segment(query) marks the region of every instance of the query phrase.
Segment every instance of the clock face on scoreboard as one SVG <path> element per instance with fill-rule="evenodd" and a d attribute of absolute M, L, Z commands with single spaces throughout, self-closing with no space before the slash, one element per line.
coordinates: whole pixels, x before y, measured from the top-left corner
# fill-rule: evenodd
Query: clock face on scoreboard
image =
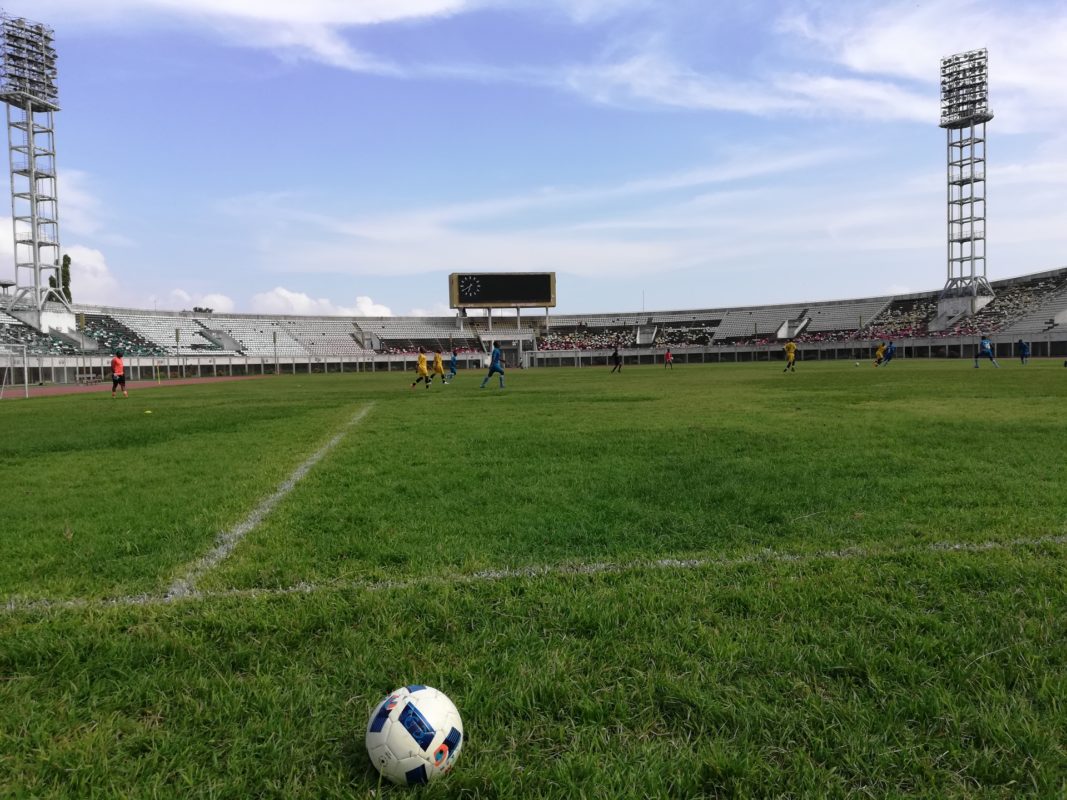
<path fill-rule="evenodd" d="M 481 282 L 477 275 L 462 275 L 459 280 L 459 294 L 461 300 L 470 301 L 476 300 L 480 296 L 481 290 Z"/>
<path fill-rule="evenodd" d="M 477 307 L 555 307 L 555 273 L 453 273 L 450 277 L 450 299 L 452 308 Z"/>

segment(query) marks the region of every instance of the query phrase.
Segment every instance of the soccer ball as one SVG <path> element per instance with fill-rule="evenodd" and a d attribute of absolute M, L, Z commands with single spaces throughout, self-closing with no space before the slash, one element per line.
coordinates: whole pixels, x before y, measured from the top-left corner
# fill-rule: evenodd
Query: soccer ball
<path fill-rule="evenodd" d="M 397 784 L 422 784 L 436 779 L 447 773 L 455 763 L 463 743 L 463 727 L 460 715 L 452 701 L 442 692 L 428 686 L 412 685 L 397 689 L 382 700 L 371 714 L 368 722 L 365 741 L 370 759 L 383 776 Z"/>
<path fill-rule="evenodd" d="M 855 366 L 859 367 L 860 366 L 860 362 L 856 361 L 858 362 L 855 362 Z"/>

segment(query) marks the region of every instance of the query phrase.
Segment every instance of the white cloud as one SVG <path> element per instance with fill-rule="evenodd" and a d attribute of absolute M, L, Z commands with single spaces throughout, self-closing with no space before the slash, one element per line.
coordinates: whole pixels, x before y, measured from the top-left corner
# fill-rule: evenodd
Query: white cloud
<path fill-rule="evenodd" d="M 602 206 L 614 201 L 638 198 L 654 200 L 656 195 L 674 193 L 804 170 L 835 161 L 844 155 L 843 150 L 817 147 L 786 150 L 780 147 L 759 151 L 753 148 L 736 148 L 715 164 L 659 175 L 637 178 L 612 185 L 585 187 L 545 187 L 520 195 L 458 203 L 391 214 L 374 215 L 353 219 L 343 219 L 309 215 L 303 208 L 289 205 L 294 199 L 280 194 L 271 195 L 268 203 L 232 200 L 221 203 L 219 208 L 230 215 L 252 220 L 271 219 L 315 224 L 337 235 L 356 238 L 366 243 L 407 242 L 422 236 L 435 236 L 448 227 L 469 227 L 472 223 L 507 219 L 531 211 L 580 214 L 580 208 Z M 368 262 L 364 268 L 373 271 L 374 265 Z"/>
<path fill-rule="evenodd" d="M 139 0 L 36 0 L 33 15 L 44 19 L 63 19 L 68 26 L 85 25 L 132 29 L 162 21 L 169 24 L 182 23 L 221 36 L 234 45 L 272 50 L 287 58 L 305 58 L 352 71 L 391 75 L 414 74 L 436 74 L 485 79 L 487 71 L 465 66 L 402 66 L 359 50 L 345 37 L 346 31 L 374 26 L 432 20 L 457 16 L 484 9 L 526 10 L 530 13 L 558 10 L 578 25 L 600 22 L 632 8 L 648 7 L 650 0 L 555 0 L 549 4 L 520 0 L 301 0 Z"/>
<path fill-rule="evenodd" d="M 199 21 L 221 18 L 258 22 L 346 26 L 369 25 L 455 15 L 486 4 L 469 0 L 320 0 L 200 0 L 95 0 L 90 4 L 77 0 L 35 0 L 33 13 L 39 18 L 63 18 L 79 22 L 115 23 L 121 18 L 145 21 L 157 16 L 184 17 Z"/>
<path fill-rule="evenodd" d="M 530 13 L 550 11 L 558 11 L 577 23 L 595 23 L 632 11 L 657 7 L 655 0 L 303 0 L 296 2 L 289 0 L 95 0 L 91 4 L 80 0 L 34 0 L 34 16 L 43 19 L 64 19 L 79 23 L 116 24 L 123 19 L 128 23 L 146 22 L 154 17 L 185 18 L 201 22 L 219 18 L 227 18 L 249 23 L 332 26 L 338 28 L 368 26 L 452 17 L 485 9 L 524 10 Z"/>
<path fill-rule="evenodd" d="M 394 316 L 390 308 L 384 305 L 376 303 L 369 297 L 365 296 L 357 296 L 354 316 Z"/>
<path fill-rule="evenodd" d="M 677 63 L 665 53 L 646 50 L 626 58 L 606 63 L 575 66 L 564 77 L 564 84 L 573 91 L 600 104 L 629 106 L 667 106 L 692 109 L 732 111 L 755 114 L 800 110 L 800 101 L 783 95 L 770 86 L 756 82 L 703 74 Z"/>
<path fill-rule="evenodd" d="M 738 148 L 717 162 L 687 170 L 637 178 L 614 185 L 535 190 L 527 194 L 354 218 L 307 218 L 304 201 L 272 194 L 268 203 L 226 202 L 221 208 L 250 227 L 249 239 L 261 242 L 260 263 L 271 271 L 316 271 L 396 277 L 440 272 L 561 269 L 579 275 L 633 275 L 645 270 L 669 270 L 692 261 L 689 243 L 663 235 L 695 192 L 704 192 L 721 185 L 778 179 L 785 173 L 815 168 L 843 155 L 840 151 L 799 146 L 795 150 L 773 147 L 760 153 L 751 148 Z M 630 207 L 636 200 L 646 208 L 623 229 L 599 230 L 598 224 L 614 216 L 614 206 Z M 313 308 L 311 298 L 283 296 L 277 288 L 273 297 L 258 296 L 273 309 Z M 303 237 L 289 228 L 284 236 L 276 233 L 285 222 L 301 216 Z M 698 229 L 715 219 L 704 210 Z M 644 224 L 654 218 L 654 231 Z M 662 205 L 664 215 L 654 213 Z"/>
<path fill-rule="evenodd" d="M 662 8 L 661 3 L 656 0 L 557 0 L 556 5 L 560 10 L 576 23 L 585 24 L 600 22 L 631 12 L 651 9 L 656 10 Z M 546 6 L 551 5 L 543 0 L 532 0 L 527 4 L 533 9 L 543 12 Z"/>
<path fill-rule="evenodd" d="M 14 250 L 13 237 L 9 234 L 12 230 L 12 220 L 10 216 L 5 217 L 0 217 L 0 278 L 5 278 L 14 275 Z"/>
<path fill-rule="evenodd" d="M 927 121 L 932 113 L 932 97 L 887 82 L 853 77 L 846 78 L 798 73 L 779 73 L 745 78 L 705 74 L 679 64 L 665 52 L 644 51 L 623 60 L 599 65 L 575 67 L 565 78 L 566 85 L 572 90 L 596 102 L 609 105 L 645 107 L 665 106 L 696 110 L 736 112 L 764 116 L 787 114 L 802 114 L 810 116 L 857 115 L 884 120 L 898 119 Z"/>
<path fill-rule="evenodd" d="M 309 59 L 348 70 L 386 74 L 400 74 L 399 67 L 361 51 L 345 38 L 344 32 L 351 28 L 447 17 L 467 12 L 486 4 L 477 0 L 305 0 L 296 3 L 289 0 L 94 0 L 91 4 L 80 0 L 36 0 L 32 13 L 34 19 L 61 20 L 68 29 L 81 26 L 133 31 L 155 25 L 182 25 L 222 38 L 231 45 L 270 50 L 286 58 Z"/>
<path fill-rule="evenodd" d="M 60 237 L 65 241 L 74 238 L 87 238 L 95 244 L 103 244 L 129 247 L 132 243 L 128 237 L 108 231 L 106 206 L 94 190 L 95 177 L 88 172 L 72 168 L 60 170 L 57 177 L 57 191 L 60 209 L 59 216 Z"/>
<path fill-rule="evenodd" d="M 212 308 L 215 313 L 229 313 L 234 311 L 236 306 L 234 300 L 225 295 L 217 293 L 211 293 L 203 296 L 197 306 Z"/>
<path fill-rule="evenodd" d="M 351 307 L 340 306 L 325 298 L 315 299 L 304 293 L 292 291 L 280 286 L 269 291 L 253 295 L 251 305 L 254 313 L 323 316 L 393 316 L 392 310 L 388 307 L 374 302 L 370 297 L 357 295 L 355 305 Z"/>
<path fill-rule="evenodd" d="M 869 184 L 851 179 L 848 170 L 866 168 L 865 153 L 811 151 L 800 141 L 791 148 L 741 149 L 715 164 L 603 186 L 575 187 L 359 218 L 323 217 L 314 226 L 299 226 L 302 236 L 271 236 L 274 220 L 264 207 L 240 219 L 263 245 L 258 257 L 263 267 L 272 271 L 380 275 L 399 280 L 415 275 L 443 298 L 446 274 L 455 271 L 552 271 L 584 281 L 634 281 L 643 276 L 667 286 L 686 280 L 690 270 L 695 284 L 714 288 L 717 303 L 727 296 L 735 303 L 870 295 L 892 286 L 938 288 L 944 276 L 944 177 L 940 172 L 892 170 L 872 196 Z M 997 205 L 989 224 L 998 244 L 989 272 L 993 279 L 1056 266 L 1067 246 L 1067 207 L 1062 202 L 1062 182 L 1067 179 L 1067 159 L 1036 153 L 1034 158 L 996 167 Z M 300 304 L 289 302 L 265 310 L 293 313 L 329 313 L 334 304 L 299 295 Z M 449 314 L 443 304 L 428 307 L 425 301 L 410 314 Z M 786 178 L 786 173 L 806 169 L 813 180 Z M 783 277 L 799 270 L 806 276 L 803 285 Z M 286 219 L 285 204 L 272 209 Z"/>
<path fill-rule="evenodd" d="M 887 295 L 899 295 L 910 294 L 919 291 L 929 290 L 930 286 L 924 286 L 923 289 L 917 290 L 902 284 L 891 284 L 882 289 L 880 293 Z"/>
<path fill-rule="evenodd" d="M 79 245 L 74 245 L 64 249 L 71 258 L 71 291 L 74 302 L 79 303 L 107 305 L 119 305 L 122 301 L 122 296 L 119 290 L 119 282 L 112 273 L 102 252 L 95 249 Z"/>
<path fill-rule="evenodd" d="M 668 36 L 652 22 L 643 38 L 626 41 L 598 62 L 573 66 L 559 80 L 560 85 L 597 103 L 630 107 L 663 107 L 734 112 L 756 115 L 861 116 L 873 119 L 930 122 L 938 117 L 938 59 L 951 53 L 987 46 L 990 53 L 990 100 L 1001 130 L 1008 132 L 1062 129 L 1067 121 L 1067 81 L 1067 8 L 1061 3 L 990 4 L 976 0 L 948 0 L 936 3 L 827 3 L 801 0 L 775 24 L 764 64 L 806 64 L 802 70 L 771 67 L 729 74 L 699 71 L 680 60 L 677 37 Z"/>
<path fill-rule="evenodd" d="M 648 0 L 317 0 L 96 0 L 36 0 L 33 13 L 44 19 L 63 19 L 66 26 L 91 25 L 129 29 L 153 25 L 183 25 L 225 39 L 230 45 L 271 50 L 284 58 L 313 60 L 347 70 L 400 77 L 528 83 L 565 89 L 602 104 L 725 111 L 759 115 L 860 115 L 876 119 L 925 120 L 937 116 L 937 60 L 947 53 L 983 45 L 991 48 L 992 104 L 1006 129 L 1017 131 L 1037 123 L 1050 130 L 1063 125 L 1063 109 L 1067 104 L 1067 17 L 1062 3 L 989 4 L 975 0 L 946 0 L 936 3 L 830 3 L 796 0 L 772 28 L 763 68 L 734 74 L 703 72 L 685 63 L 677 29 L 705 25 L 709 34 L 715 31 L 716 19 L 685 20 L 697 6 L 663 4 Z M 564 16 L 574 25 L 600 26 L 602 58 L 591 63 L 534 67 L 516 64 L 399 62 L 367 52 L 352 41 L 352 34 L 374 27 L 434 21 L 489 9 L 544 16 L 546 12 Z M 630 14 L 643 33 L 630 39 L 604 22 Z M 784 58 L 795 64 L 802 59 L 826 66 L 826 71 L 774 68 Z"/>
<path fill-rule="evenodd" d="M 100 217 L 101 202 L 89 189 L 90 177 L 88 173 L 74 169 L 65 169 L 58 172 L 57 189 L 61 204 L 61 232 L 84 236 L 91 236 L 99 233 L 103 227 Z"/>
<path fill-rule="evenodd" d="M 446 305 L 442 303 L 436 303 L 430 309 L 418 308 L 411 309 L 408 315 L 418 317 L 438 317 L 453 316 L 455 312 Z"/>
<path fill-rule="evenodd" d="M 189 310 L 194 307 L 203 307 L 210 308 L 216 313 L 232 313 L 236 307 L 235 301 L 228 296 L 220 293 L 210 293 L 196 296 L 180 288 L 170 290 L 168 297 L 172 306 L 177 309 Z M 150 297 L 149 302 L 155 302 L 158 298 Z"/>
<path fill-rule="evenodd" d="M 1062 3 L 1014 3 L 997 6 L 974 0 L 950 0 L 920 5 L 909 1 L 871 6 L 822 4 L 807 12 L 782 18 L 779 30 L 815 45 L 820 56 L 858 75 L 877 75 L 921 85 L 930 96 L 929 118 L 936 118 L 938 65 L 941 56 L 987 46 L 990 60 L 990 104 L 997 117 L 998 128 L 1010 132 L 1062 129 L 1067 99 L 1067 10 Z"/>

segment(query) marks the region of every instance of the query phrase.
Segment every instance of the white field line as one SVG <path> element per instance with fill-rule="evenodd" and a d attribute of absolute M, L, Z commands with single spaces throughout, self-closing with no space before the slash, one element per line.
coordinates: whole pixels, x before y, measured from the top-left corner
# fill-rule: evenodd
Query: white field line
<path fill-rule="evenodd" d="M 936 542 L 925 545 L 911 545 L 899 547 L 857 547 L 811 552 L 782 552 L 766 549 L 735 557 L 713 558 L 638 560 L 626 562 L 605 562 L 534 565 L 511 569 L 489 570 L 471 573 L 455 573 L 394 581 L 335 581 L 318 584 L 303 582 L 287 587 L 224 590 L 201 592 L 194 589 L 183 595 L 139 595 L 110 598 L 31 599 L 9 598 L 0 605 L 0 612 L 48 611 L 58 609 L 126 607 L 165 604 L 186 600 L 212 601 L 230 598 L 265 598 L 330 592 L 375 591 L 431 586 L 469 584 L 524 578 L 666 570 L 677 572 L 712 567 L 731 567 L 762 563 L 806 563 L 884 558 L 935 552 L 954 553 L 975 553 L 1007 550 L 1018 547 L 1067 544 L 1067 535 L 1050 536 L 983 542 Z"/>
<path fill-rule="evenodd" d="M 212 550 L 182 570 L 183 575 L 172 583 L 165 593 L 166 599 L 174 599 L 196 594 L 196 584 L 202 577 L 228 557 L 240 541 L 260 524 L 273 508 L 291 492 L 298 482 L 341 441 L 350 429 L 361 421 L 373 407 L 372 402 L 358 411 L 342 428 L 339 432 L 295 469 L 276 491 L 263 500 L 240 522 L 232 528 L 219 534 Z"/>

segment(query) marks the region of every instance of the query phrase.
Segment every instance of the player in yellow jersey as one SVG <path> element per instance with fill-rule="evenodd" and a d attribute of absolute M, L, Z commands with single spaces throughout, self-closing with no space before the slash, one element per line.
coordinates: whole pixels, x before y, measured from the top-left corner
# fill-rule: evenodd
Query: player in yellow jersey
<path fill-rule="evenodd" d="M 787 361 L 784 372 L 795 371 L 795 360 L 797 347 L 793 339 L 789 339 L 783 348 Z"/>
<path fill-rule="evenodd" d="M 440 376 L 441 382 L 443 385 L 445 382 L 444 368 L 440 348 L 436 348 L 434 353 L 433 362 L 433 376 L 431 376 L 431 383 L 434 377 Z"/>
<path fill-rule="evenodd" d="M 884 358 L 886 347 L 884 342 L 880 342 L 876 349 L 875 354 L 874 366 L 878 366 L 882 364 Z"/>
<path fill-rule="evenodd" d="M 410 385 L 412 390 L 420 382 L 425 380 L 425 388 L 429 390 L 431 379 L 427 367 L 427 360 L 424 349 L 421 345 L 418 349 L 417 367 L 416 365 L 417 376 L 416 380 Z"/>

